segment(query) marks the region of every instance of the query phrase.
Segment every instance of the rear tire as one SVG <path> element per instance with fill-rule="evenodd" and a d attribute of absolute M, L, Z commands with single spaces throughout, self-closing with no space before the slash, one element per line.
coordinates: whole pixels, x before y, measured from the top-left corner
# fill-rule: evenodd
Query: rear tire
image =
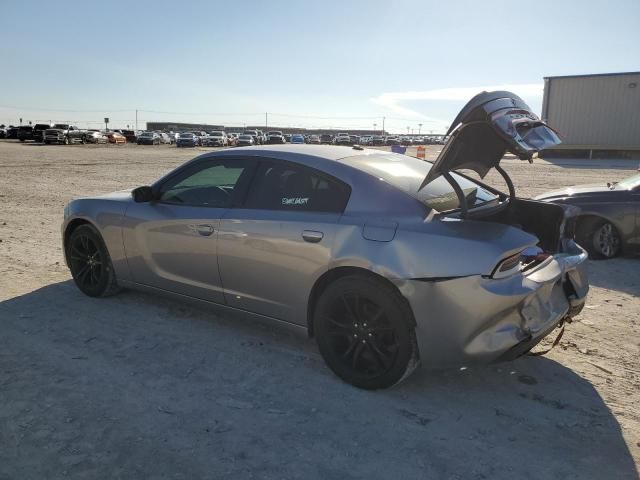
<path fill-rule="evenodd" d="M 403 297 L 391 286 L 382 281 L 362 275 L 351 275 L 337 279 L 325 289 L 318 300 L 313 317 L 313 327 L 320 352 L 329 368 L 339 377 L 346 382 L 363 389 L 378 389 L 387 388 L 399 382 L 411 373 L 418 364 L 418 351 L 411 311 Z"/>
<path fill-rule="evenodd" d="M 74 281 L 79 289 L 85 294 L 92 297 L 104 297 L 112 295 L 119 291 L 114 270 L 108 251 L 100 234 L 92 225 L 86 224 L 75 228 L 69 237 L 65 246 L 66 258 Z"/>
<path fill-rule="evenodd" d="M 591 259 L 608 259 L 617 256 L 621 251 L 622 242 L 619 233 L 614 225 L 607 220 L 600 218 L 585 218 L 579 225 L 577 231 L 577 241 L 582 247 L 586 249 Z"/>

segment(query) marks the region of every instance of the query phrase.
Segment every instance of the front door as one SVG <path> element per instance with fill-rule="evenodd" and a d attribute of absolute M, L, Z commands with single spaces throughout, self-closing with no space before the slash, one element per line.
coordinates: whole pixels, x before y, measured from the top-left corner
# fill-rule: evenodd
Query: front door
<path fill-rule="evenodd" d="M 233 208 L 253 170 L 254 161 L 241 159 L 225 160 L 208 159 L 188 166 L 178 171 L 159 187 L 155 200 L 148 203 L 134 203 L 127 210 L 123 228 L 123 240 L 132 278 L 137 283 L 217 303 L 225 303 L 217 260 L 217 243 L 220 220 L 228 209 Z"/>

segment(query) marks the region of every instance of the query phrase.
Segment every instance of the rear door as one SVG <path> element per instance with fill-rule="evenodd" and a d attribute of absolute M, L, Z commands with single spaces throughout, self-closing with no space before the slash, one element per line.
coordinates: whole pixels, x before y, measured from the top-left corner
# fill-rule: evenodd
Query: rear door
<path fill-rule="evenodd" d="M 227 210 L 243 200 L 254 170 L 255 160 L 237 158 L 231 159 L 210 159 L 190 165 L 167 179 L 159 188 L 156 201 L 145 203 L 134 203 L 127 209 L 123 231 L 123 238 L 130 270 L 134 281 L 141 284 L 217 303 L 224 303 L 224 299 L 217 262 L 217 242 L 220 220 Z"/>
<path fill-rule="evenodd" d="M 305 326 L 306 320 L 301 312 L 305 312 L 309 293 L 317 278 L 328 269 L 333 244 L 339 220 L 349 198 L 350 188 L 338 180 L 312 169 L 297 164 L 280 161 L 262 161 L 256 172 L 244 208 L 228 210 L 221 221 L 218 238 L 218 261 L 227 304 L 239 308 Z"/>

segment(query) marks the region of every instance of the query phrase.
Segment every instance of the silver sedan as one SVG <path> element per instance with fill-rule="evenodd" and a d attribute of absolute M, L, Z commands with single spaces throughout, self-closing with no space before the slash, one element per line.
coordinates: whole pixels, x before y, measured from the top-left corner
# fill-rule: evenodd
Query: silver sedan
<path fill-rule="evenodd" d="M 388 388 L 406 377 L 420 362 L 429 367 L 461 366 L 515 358 L 527 352 L 549 333 L 582 309 L 588 289 L 585 268 L 586 253 L 572 240 L 576 208 L 516 198 L 512 182 L 498 163 L 507 150 L 525 160 L 560 142 L 553 130 L 538 119 L 520 98 L 507 92 L 482 93 L 473 98 L 452 123 L 447 143 L 435 163 L 383 151 L 356 147 L 293 145 L 241 148 L 204 154 L 179 167 L 150 186 L 70 202 L 65 210 L 62 232 L 67 264 L 78 287 L 89 296 L 109 296 L 124 286 L 201 301 L 298 326 L 314 337 L 329 368 L 345 381 L 364 389 Z M 509 193 L 500 192 L 455 170 L 472 169 L 482 177 L 493 167 L 503 175 Z"/>

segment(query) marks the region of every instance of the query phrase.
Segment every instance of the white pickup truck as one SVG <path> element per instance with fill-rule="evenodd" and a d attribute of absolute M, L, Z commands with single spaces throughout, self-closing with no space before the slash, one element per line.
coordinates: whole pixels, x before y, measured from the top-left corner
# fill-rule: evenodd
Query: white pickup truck
<path fill-rule="evenodd" d="M 47 129 L 44 134 L 44 143 L 47 144 L 56 143 L 68 145 L 74 143 L 85 143 L 85 138 L 87 134 L 87 130 L 81 130 L 76 126 L 65 124 L 56 124 L 51 128 Z"/>

